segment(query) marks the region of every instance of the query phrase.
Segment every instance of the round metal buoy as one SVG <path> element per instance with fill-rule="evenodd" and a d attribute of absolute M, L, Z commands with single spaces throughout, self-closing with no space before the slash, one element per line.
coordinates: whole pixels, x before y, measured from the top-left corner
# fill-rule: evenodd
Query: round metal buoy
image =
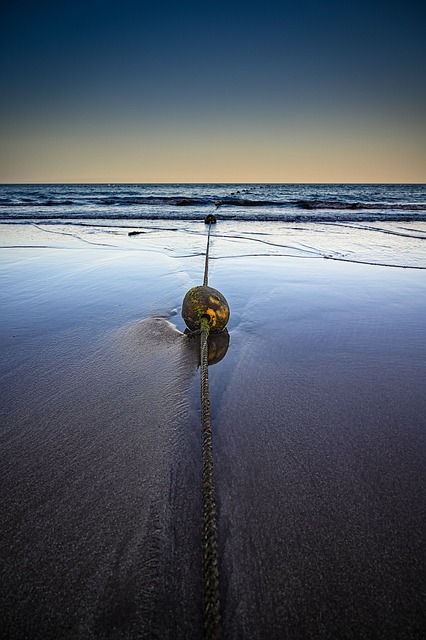
<path fill-rule="evenodd" d="M 205 221 L 204 219 L 205 224 L 216 224 L 217 220 L 215 215 L 211 214 L 210 214 L 206 216 Z"/>
<path fill-rule="evenodd" d="M 202 285 L 194 287 L 188 291 L 184 298 L 182 306 L 182 316 L 188 328 L 194 331 L 200 328 L 201 319 L 205 317 L 208 321 L 211 332 L 219 332 L 226 326 L 230 315 L 229 306 L 224 296 L 217 290 L 211 287 Z"/>

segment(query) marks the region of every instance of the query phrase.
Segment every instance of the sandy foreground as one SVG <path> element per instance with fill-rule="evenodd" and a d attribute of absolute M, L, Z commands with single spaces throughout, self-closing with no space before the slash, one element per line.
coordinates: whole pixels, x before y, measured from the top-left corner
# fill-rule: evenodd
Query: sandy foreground
<path fill-rule="evenodd" d="M 16 226 L 14 240 L 0 250 L 1 316 L 1 390 L 0 471 L 2 494 L 0 529 L 0 625 L 6 638 L 200 638 L 202 634 L 200 405 L 197 355 L 184 336 L 180 308 L 186 290 L 202 281 L 203 255 L 194 244 L 174 247 L 173 233 L 158 234 L 153 245 L 140 238 L 114 246 L 81 242 L 70 236 L 42 246 L 37 232 Z M 209 369 L 219 518 L 218 524 L 223 636 L 230 639 L 333 638 L 421 638 L 425 629 L 424 606 L 423 526 L 425 513 L 426 341 L 426 284 L 425 271 L 274 255 L 233 257 L 229 251 L 225 259 L 211 260 L 210 283 L 227 297 L 231 308 L 229 351 L 223 360 Z M 221 255 L 221 238 L 215 238 L 212 252 Z"/>

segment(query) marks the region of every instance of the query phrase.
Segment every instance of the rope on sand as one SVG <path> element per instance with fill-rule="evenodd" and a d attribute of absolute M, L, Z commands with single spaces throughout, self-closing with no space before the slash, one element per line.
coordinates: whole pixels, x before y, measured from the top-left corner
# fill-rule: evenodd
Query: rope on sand
<path fill-rule="evenodd" d="M 201 402 L 202 428 L 201 432 L 202 466 L 203 518 L 203 580 L 204 628 L 206 640 L 219 640 L 221 636 L 221 621 L 219 595 L 219 582 L 217 544 L 217 522 L 214 477 L 210 407 L 209 383 L 208 376 L 208 345 L 209 325 L 205 318 L 201 323 L 201 372 L 200 376 L 201 382 Z"/>
<path fill-rule="evenodd" d="M 222 332 L 229 318 L 229 308 L 225 298 L 216 290 L 208 286 L 208 266 L 211 224 L 216 222 L 215 216 L 208 216 L 205 221 L 209 226 L 205 260 L 203 285 L 192 289 L 185 296 L 182 307 L 182 315 L 189 329 L 200 334 L 200 370 L 201 392 L 201 428 L 202 474 L 203 528 L 202 535 L 203 557 L 203 590 L 204 636 L 205 640 L 221 640 L 221 622 L 217 542 L 217 517 L 214 475 L 208 368 L 209 345 L 208 340 L 210 332 Z"/>

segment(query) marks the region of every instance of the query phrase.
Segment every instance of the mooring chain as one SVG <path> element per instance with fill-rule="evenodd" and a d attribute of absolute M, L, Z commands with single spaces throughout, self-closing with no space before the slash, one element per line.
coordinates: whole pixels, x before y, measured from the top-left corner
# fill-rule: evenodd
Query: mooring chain
<path fill-rule="evenodd" d="M 209 225 L 207 242 L 203 285 L 194 287 L 187 292 L 182 305 L 182 315 L 192 334 L 200 332 L 200 368 L 201 390 L 201 419 L 202 479 L 203 525 L 202 539 L 203 549 L 203 589 L 204 635 L 205 640 L 221 640 L 221 627 L 217 543 L 217 522 L 213 459 L 208 370 L 209 362 L 209 349 L 208 338 L 211 331 L 217 335 L 222 333 L 229 319 L 229 306 L 223 295 L 219 291 L 208 286 L 208 267 L 211 224 L 216 222 L 215 216 L 207 216 L 205 223 Z"/>

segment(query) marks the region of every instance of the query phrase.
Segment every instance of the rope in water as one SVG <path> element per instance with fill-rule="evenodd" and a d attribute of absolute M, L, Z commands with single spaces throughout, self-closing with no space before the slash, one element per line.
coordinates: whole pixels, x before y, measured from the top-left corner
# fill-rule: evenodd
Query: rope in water
<path fill-rule="evenodd" d="M 210 239 L 211 223 L 209 223 L 208 228 L 208 235 L 206 251 L 205 262 L 204 277 L 203 282 L 203 286 L 208 286 L 208 267 L 209 251 Z"/>
<path fill-rule="evenodd" d="M 221 621 L 219 595 L 219 588 L 217 542 L 217 523 L 212 444 L 212 439 L 208 369 L 208 337 L 210 329 L 208 319 L 203 317 L 200 324 L 201 334 L 200 338 L 201 396 L 202 429 L 201 436 L 202 458 L 203 536 L 203 584 L 204 636 L 205 640 L 220 640 L 221 634 Z M 209 225 L 203 286 L 207 286 L 208 280 L 208 264 L 211 223 Z"/>

